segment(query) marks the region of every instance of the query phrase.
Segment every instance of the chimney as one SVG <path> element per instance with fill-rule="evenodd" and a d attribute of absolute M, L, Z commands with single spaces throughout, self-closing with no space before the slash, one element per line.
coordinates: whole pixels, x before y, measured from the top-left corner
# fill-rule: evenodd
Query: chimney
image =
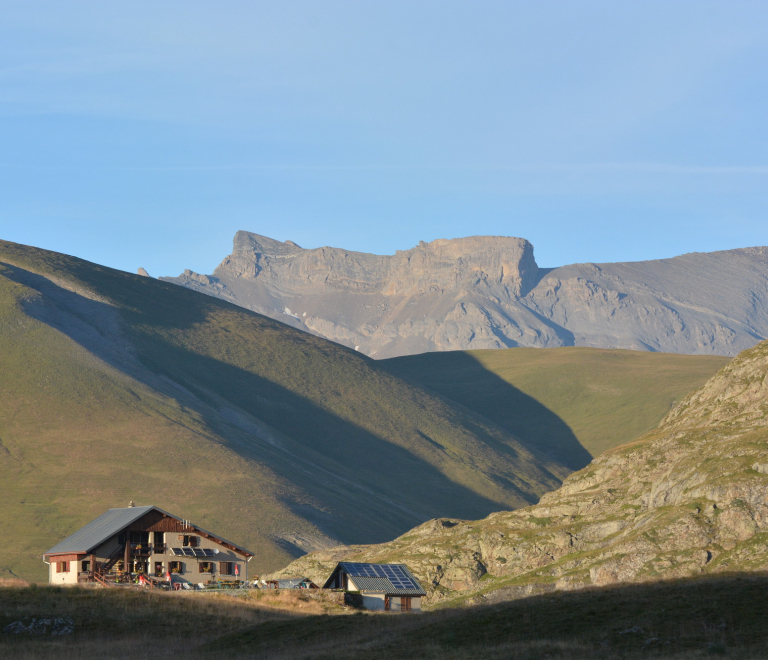
<path fill-rule="evenodd" d="M 135 507 L 135 504 L 133 500 L 132 499 L 129 503 L 129 508 L 131 508 Z"/>

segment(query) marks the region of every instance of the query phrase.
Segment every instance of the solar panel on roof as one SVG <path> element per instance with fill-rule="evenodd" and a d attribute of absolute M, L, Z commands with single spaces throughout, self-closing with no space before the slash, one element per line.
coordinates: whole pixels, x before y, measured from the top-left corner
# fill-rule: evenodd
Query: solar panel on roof
<path fill-rule="evenodd" d="M 185 556 L 195 556 L 194 550 L 192 548 L 186 547 L 182 549 Z"/>
<path fill-rule="evenodd" d="M 215 550 L 213 549 L 207 548 L 203 549 L 205 557 L 211 557 L 215 555 Z"/>
<path fill-rule="evenodd" d="M 175 555 L 183 555 L 183 550 L 180 548 L 172 548 L 172 553 Z"/>
<path fill-rule="evenodd" d="M 351 577 L 380 577 L 389 579 L 395 588 L 400 589 L 411 589 L 418 590 L 419 588 L 404 570 L 402 566 L 396 565 L 387 565 L 356 563 L 345 563 L 344 565 L 347 572 Z"/>
<path fill-rule="evenodd" d="M 203 557 L 206 555 L 205 554 L 202 548 L 193 548 L 194 555 L 197 557 Z"/>

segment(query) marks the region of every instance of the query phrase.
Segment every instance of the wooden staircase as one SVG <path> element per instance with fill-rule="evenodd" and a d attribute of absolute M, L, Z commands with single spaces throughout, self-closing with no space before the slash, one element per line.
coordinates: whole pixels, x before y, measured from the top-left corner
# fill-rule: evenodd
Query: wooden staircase
<path fill-rule="evenodd" d="M 135 586 L 129 576 L 118 576 L 109 574 L 111 570 L 119 560 L 123 559 L 125 552 L 125 544 L 121 544 L 104 562 L 96 562 L 92 580 L 106 587 L 127 586 Z M 150 588 L 157 588 L 169 584 L 163 578 L 151 575 L 143 575 Z"/>
<path fill-rule="evenodd" d="M 114 586 L 114 582 L 110 582 L 106 577 L 109 572 L 120 559 L 124 557 L 125 549 L 125 544 L 119 546 L 104 562 L 97 562 L 93 572 L 93 576 L 95 581 L 107 587 Z"/>
<path fill-rule="evenodd" d="M 124 557 L 125 549 L 125 545 L 118 546 L 118 547 L 107 559 L 105 562 L 97 564 L 97 571 L 103 575 L 110 571 L 113 566 L 122 558 Z"/>

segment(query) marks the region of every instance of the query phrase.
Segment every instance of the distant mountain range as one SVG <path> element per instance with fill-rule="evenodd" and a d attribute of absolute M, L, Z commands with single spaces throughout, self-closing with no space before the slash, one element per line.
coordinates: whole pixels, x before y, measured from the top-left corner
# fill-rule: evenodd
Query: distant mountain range
<path fill-rule="evenodd" d="M 709 253 L 693 253 L 668 259 L 626 263 L 570 265 L 552 269 L 538 268 L 531 243 L 521 238 L 483 236 L 433 241 L 387 257 L 332 248 L 304 249 L 290 241 L 282 242 L 241 230 L 235 235 L 233 251 L 210 276 L 186 270 L 181 276 L 160 278 L 226 300 L 378 358 L 437 351 L 525 346 L 532 347 L 582 346 L 732 356 L 768 336 L 768 247 L 757 247 Z"/>

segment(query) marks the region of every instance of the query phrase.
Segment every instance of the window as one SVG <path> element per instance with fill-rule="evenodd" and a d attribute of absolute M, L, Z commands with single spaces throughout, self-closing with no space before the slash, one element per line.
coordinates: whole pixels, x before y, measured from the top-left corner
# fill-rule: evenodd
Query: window
<path fill-rule="evenodd" d="M 154 575 L 158 577 L 162 577 L 164 573 L 163 566 L 163 562 L 155 562 L 155 564 Z"/>
<path fill-rule="evenodd" d="M 149 549 L 150 534 L 149 532 L 139 531 L 131 531 L 129 538 L 131 544 L 133 548 L 142 549 Z"/>
<path fill-rule="evenodd" d="M 198 547 L 198 537 L 190 535 L 184 535 L 182 541 L 183 547 Z"/>
<path fill-rule="evenodd" d="M 233 575 L 234 573 L 233 562 L 219 562 L 219 573 L 222 575 Z"/>
<path fill-rule="evenodd" d="M 84 572 L 89 572 L 90 570 L 90 560 L 86 560 L 81 562 L 81 571 Z"/>
<path fill-rule="evenodd" d="M 199 572 L 202 573 L 206 573 L 210 574 L 213 573 L 213 562 L 200 562 L 199 565 Z"/>
<path fill-rule="evenodd" d="M 69 563 L 68 561 L 64 561 L 62 562 L 57 562 L 57 573 L 65 573 L 69 572 Z"/>
<path fill-rule="evenodd" d="M 170 564 L 170 570 L 172 574 L 183 574 L 184 570 L 184 562 L 178 561 L 171 561 Z"/>

